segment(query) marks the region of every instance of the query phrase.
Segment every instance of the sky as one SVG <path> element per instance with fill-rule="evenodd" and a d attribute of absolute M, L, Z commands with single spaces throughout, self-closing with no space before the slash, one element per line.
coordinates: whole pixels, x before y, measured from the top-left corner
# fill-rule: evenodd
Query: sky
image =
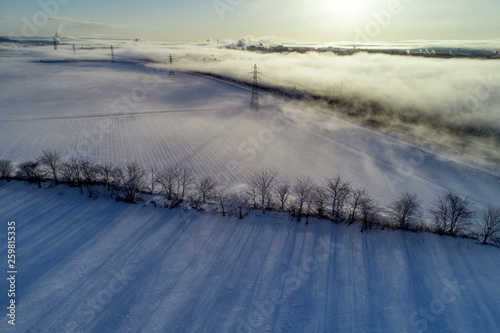
<path fill-rule="evenodd" d="M 393 42 L 409 40 L 480 40 L 500 38 L 500 21 L 497 16 L 500 11 L 500 1 L 496 0 L 299 0 L 198 0 L 187 1 L 155 0 L 136 1 L 124 0 L 63 0 L 13 1 L 1 0 L 0 13 L 0 36 L 50 37 L 58 31 L 61 36 L 104 38 L 142 39 L 152 41 L 193 41 L 238 39 L 245 36 L 268 36 L 301 41 L 333 42 L 342 41 L 367 42 Z"/>

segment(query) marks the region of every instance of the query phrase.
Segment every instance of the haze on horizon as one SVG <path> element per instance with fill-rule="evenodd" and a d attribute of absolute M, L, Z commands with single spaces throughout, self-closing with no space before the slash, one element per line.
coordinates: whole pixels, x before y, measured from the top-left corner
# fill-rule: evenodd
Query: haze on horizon
<path fill-rule="evenodd" d="M 365 42 L 370 41 L 390 42 L 421 39 L 432 40 L 479 40 L 499 38 L 500 22 L 497 18 L 500 8 L 499 0 L 441 0 L 437 2 L 430 0 L 291 0 L 287 1 L 241 0 L 195 0 L 187 2 L 148 0 L 140 2 L 127 0 L 122 1 L 112 0 L 104 2 L 93 0 L 82 1 L 70 0 L 42 0 L 38 1 L 4 3 L 0 17 L 0 36 L 52 37 L 57 31 L 61 36 L 107 38 L 138 38 L 155 41 L 179 41 L 215 39 L 237 39 L 246 35 L 265 36 L 274 36 L 287 39 L 324 42 L 345 41 Z"/>

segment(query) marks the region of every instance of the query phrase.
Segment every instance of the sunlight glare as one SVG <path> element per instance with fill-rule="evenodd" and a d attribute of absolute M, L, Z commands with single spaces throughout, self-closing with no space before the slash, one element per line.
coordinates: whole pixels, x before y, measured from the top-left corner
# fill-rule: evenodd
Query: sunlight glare
<path fill-rule="evenodd" d="M 340 14 L 349 15 L 358 13 L 366 10 L 368 5 L 371 0 L 322 0 L 323 6 L 329 10 Z"/>

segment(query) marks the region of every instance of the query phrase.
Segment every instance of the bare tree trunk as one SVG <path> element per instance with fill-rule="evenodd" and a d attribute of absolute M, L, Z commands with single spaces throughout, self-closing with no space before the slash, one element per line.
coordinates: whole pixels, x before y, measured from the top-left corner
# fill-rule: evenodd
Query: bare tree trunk
<path fill-rule="evenodd" d="M 52 173 L 55 183 L 55 185 L 58 185 L 58 173 L 60 169 L 60 167 L 62 163 L 61 155 L 57 152 L 53 151 L 43 151 L 41 157 L 37 160 Z"/>

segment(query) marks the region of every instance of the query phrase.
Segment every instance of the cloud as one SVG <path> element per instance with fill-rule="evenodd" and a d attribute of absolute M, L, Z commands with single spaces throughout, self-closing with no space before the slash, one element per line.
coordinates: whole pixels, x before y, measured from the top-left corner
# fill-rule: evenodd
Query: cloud
<path fill-rule="evenodd" d="M 52 17 L 48 19 L 51 21 L 59 22 L 76 26 L 93 26 L 97 27 L 118 28 L 122 28 L 126 26 L 119 25 L 102 23 L 98 22 L 94 22 L 86 20 L 79 20 L 67 18 L 59 17 Z"/>
<path fill-rule="evenodd" d="M 138 25 L 139 26 L 127 26 L 114 24 L 110 24 L 98 22 L 94 22 L 86 20 L 79 20 L 61 17 L 52 17 L 48 19 L 51 21 L 59 22 L 63 24 L 66 24 L 74 26 L 88 26 L 106 28 L 129 28 L 140 27 L 153 29 L 157 29 L 158 27 Z"/>
<path fill-rule="evenodd" d="M 443 124 L 484 124 L 500 132 L 500 118 L 497 113 L 500 106 L 500 74 L 497 60 L 455 59 L 446 59 L 361 53 L 351 56 L 339 56 L 329 52 L 322 53 L 314 52 L 301 53 L 291 52 L 281 53 L 251 52 L 225 48 L 240 45 L 278 44 L 275 38 L 255 38 L 250 36 L 223 44 L 185 45 L 172 45 L 164 50 L 151 46 L 143 45 L 139 48 L 131 46 L 126 53 L 133 57 L 149 58 L 157 64 L 165 61 L 171 52 L 174 56 L 178 70 L 205 72 L 217 74 L 241 81 L 250 82 L 247 74 L 256 63 L 260 68 L 262 85 L 296 89 L 334 100 L 339 97 L 378 102 L 388 106 L 402 117 L 426 119 L 430 121 L 438 121 Z M 482 45 L 491 45 L 498 41 L 493 41 Z"/>
<path fill-rule="evenodd" d="M 256 38 L 253 36 L 247 36 L 242 38 L 237 41 L 230 41 L 226 43 L 227 48 L 228 47 L 234 47 L 243 48 L 249 46 L 255 46 L 268 44 L 274 42 L 276 38 L 273 36 L 266 36 L 258 38 Z"/>

